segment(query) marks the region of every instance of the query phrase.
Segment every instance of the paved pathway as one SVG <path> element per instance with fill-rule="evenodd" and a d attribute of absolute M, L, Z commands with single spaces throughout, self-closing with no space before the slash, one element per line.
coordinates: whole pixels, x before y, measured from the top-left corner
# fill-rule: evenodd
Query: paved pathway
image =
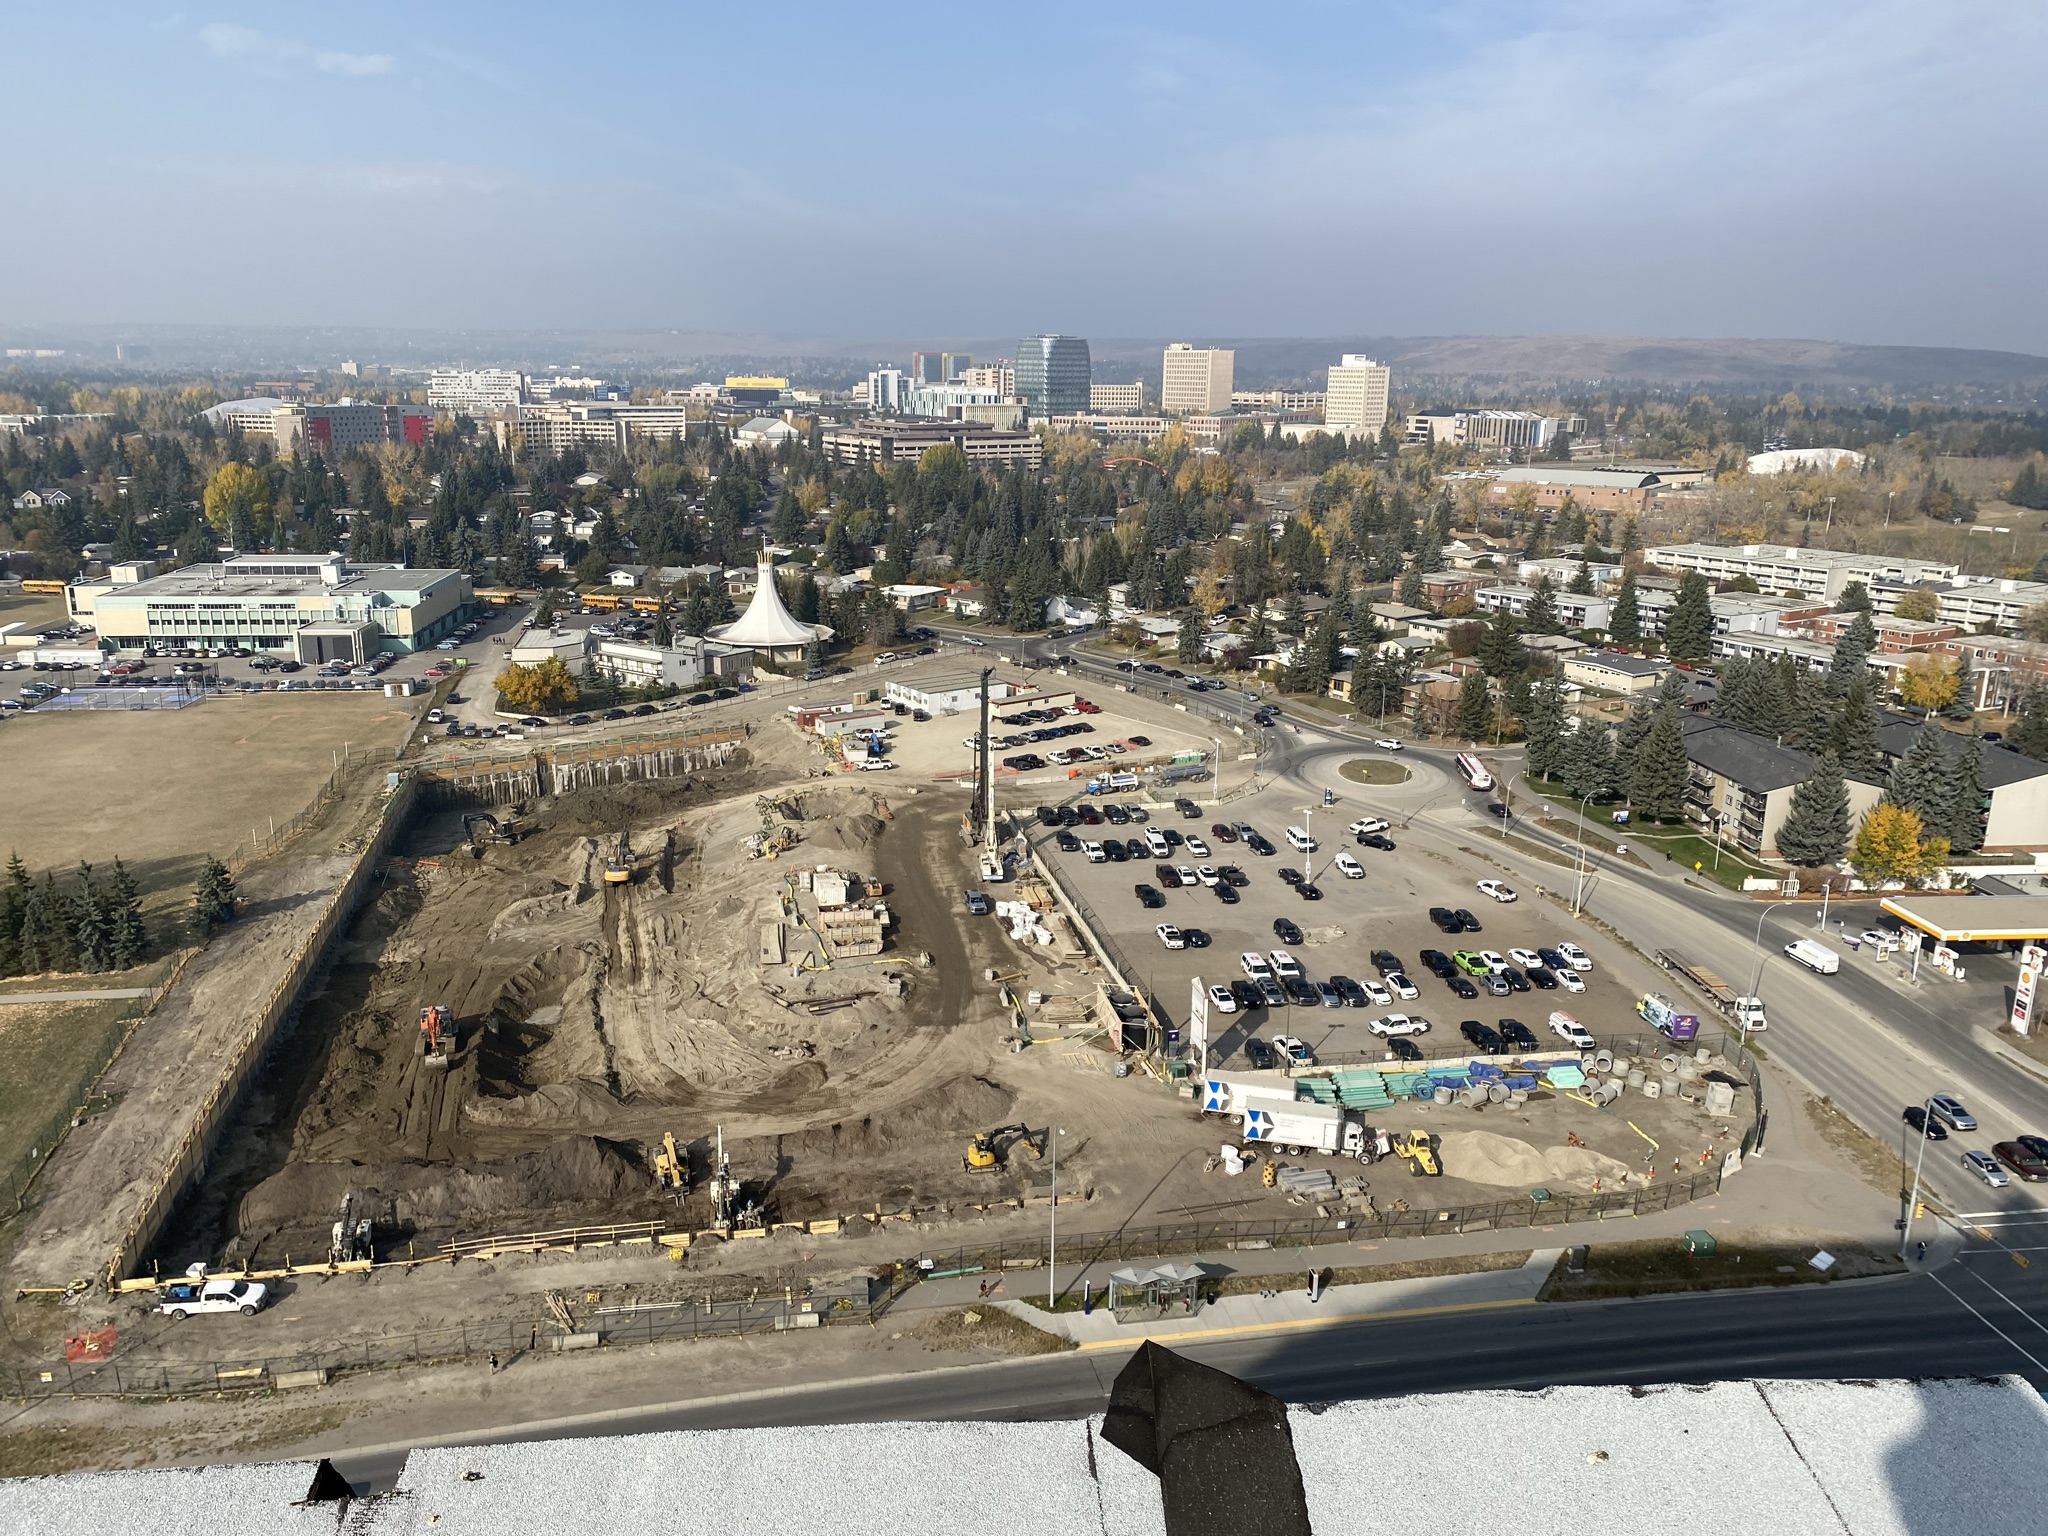
<path fill-rule="evenodd" d="M 122 989 L 87 990 L 38 993 L 20 993 L 0 992 L 0 1004 L 40 1004 L 147 998 L 153 995 L 154 988 L 128 988 Z"/>

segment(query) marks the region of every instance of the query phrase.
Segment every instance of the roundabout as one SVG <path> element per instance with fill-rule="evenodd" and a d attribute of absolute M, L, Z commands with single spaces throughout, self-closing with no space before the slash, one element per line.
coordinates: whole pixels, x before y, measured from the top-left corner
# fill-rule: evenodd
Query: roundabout
<path fill-rule="evenodd" d="M 1338 766 L 1338 772 L 1345 779 L 1362 784 L 1388 786 L 1406 783 L 1414 776 L 1406 765 L 1386 757 L 1365 757 L 1348 760 Z"/>

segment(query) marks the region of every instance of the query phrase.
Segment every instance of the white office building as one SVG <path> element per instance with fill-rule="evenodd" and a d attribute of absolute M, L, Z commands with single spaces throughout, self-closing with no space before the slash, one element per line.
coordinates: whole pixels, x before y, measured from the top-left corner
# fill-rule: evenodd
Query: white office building
<path fill-rule="evenodd" d="M 501 369 L 443 369 L 432 371 L 428 385 L 428 404 L 433 410 L 479 417 L 514 412 L 529 399 L 527 376 L 522 371 Z"/>
<path fill-rule="evenodd" d="M 1127 384 L 1103 383 L 1090 383 L 1090 412 L 1095 413 L 1134 413 L 1144 410 L 1144 389 L 1141 381 Z"/>
<path fill-rule="evenodd" d="M 867 378 L 867 403 L 871 411 L 893 413 L 904 410 L 904 398 L 909 382 L 903 371 L 895 368 L 883 367 L 871 371 Z"/>
<path fill-rule="evenodd" d="M 1377 436 L 1386 426 L 1389 410 L 1391 367 L 1359 354 L 1345 354 L 1338 365 L 1329 368 L 1325 404 L 1325 427 L 1333 433 Z"/>
<path fill-rule="evenodd" d="M 1187 343 L 1169 344 L 1163 357 L 1161 412 L 1169 415 L 1216 414 L 1230 409 L 1234 376 L 1234 351 L 1225 349 L 1198 349 Z"/>

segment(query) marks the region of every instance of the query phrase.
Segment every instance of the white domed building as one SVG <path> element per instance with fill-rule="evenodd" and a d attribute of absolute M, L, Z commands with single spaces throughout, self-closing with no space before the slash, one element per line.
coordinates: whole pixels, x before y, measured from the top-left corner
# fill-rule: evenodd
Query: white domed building
<path fill-rule="evenodd" d="M 801 662 L 813 640 L 822 645 L 835 633 L 829 625 L 803 623 L 792 616 L 779 593 L 770 556 L 764 548 L 759 556 L 756 587 L 748 609 L 733 623 L 713 630 L 709 637 L 734 646 L 751 647 L 763 661 L 777 666 Z"/>

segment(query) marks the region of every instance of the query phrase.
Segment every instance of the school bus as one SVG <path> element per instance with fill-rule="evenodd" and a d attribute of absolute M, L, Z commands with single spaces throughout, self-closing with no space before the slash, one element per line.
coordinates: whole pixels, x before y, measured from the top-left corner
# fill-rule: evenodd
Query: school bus
<path fill-rule="evenodd" d="M 525 600 L 524 594 L 515 589 L 501 588 L 477 588 L 474 594 L 477 599 L 495 606 L 513 606 Z"/>
<path fill-rule="evenodd" d="M 654 614 L 661 612 L 664 606 L 664 600 L 659 597 L 637 596 L 631 599 L 631 605 L 634 611 L 641 613 Z"/>
<path fill-rule="evenodd" d="M 68 586 L 65 581 L 52 579 L 24 579 L 21 584 L 22 591 L 26 593 L 49 594 L 63 594 Z"/>
<path fill-rule="evenodd" d="M 580 602 L 587 609 L 603 611 L 614 611 L 619 608 L 623 600 L 620 594 L 613 592 L 591 592 L 578 595 Z"/>

